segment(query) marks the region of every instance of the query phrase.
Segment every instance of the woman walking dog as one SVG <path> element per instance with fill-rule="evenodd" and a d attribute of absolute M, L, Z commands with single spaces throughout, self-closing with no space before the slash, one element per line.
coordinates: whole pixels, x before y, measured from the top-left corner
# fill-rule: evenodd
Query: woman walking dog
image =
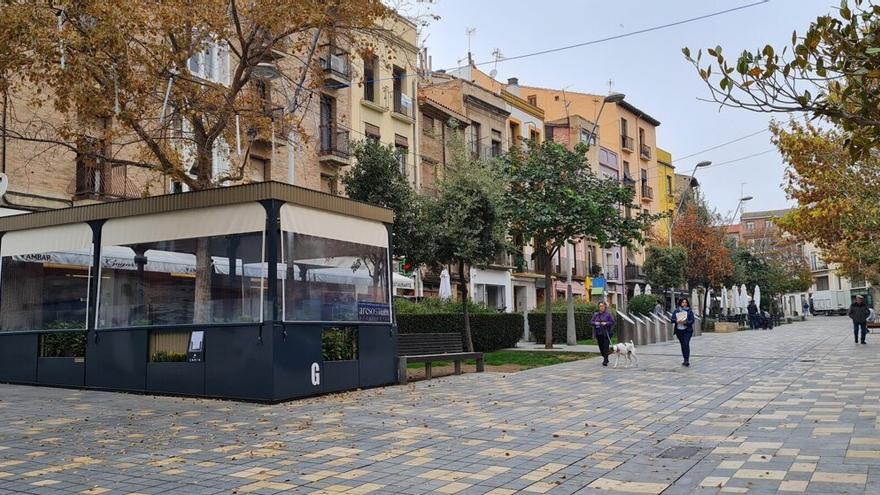
<path fill-rule="evenodd" d="M 689 305 L 689 300 L 683 297 L 679 302 L 679 306 L 673 312 L 670 319 L 675 326 L 675 334 L 680 343 L 683 359 L 682 366 L 689 367 L 690 346 L 689 345 L 694 332 L 693 328 L 694 320 L 694 315 Z"/>
<path fill-rule="evenodd" d="M 613 329 L 614 325 L 614 318 L 607 310 L 606 302 L 600 302 L 598 305 L 598 311 L 593 314 L 591 321 L 599 348 L 603 358 L 603 366 L 607 366 L 609 362 L 610 347 L 611 339 L 614 333 Z"/>

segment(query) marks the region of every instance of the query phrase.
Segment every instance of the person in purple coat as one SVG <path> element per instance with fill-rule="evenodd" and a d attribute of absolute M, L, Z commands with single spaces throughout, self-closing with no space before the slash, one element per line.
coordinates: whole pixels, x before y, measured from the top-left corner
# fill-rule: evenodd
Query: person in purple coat
<path fill-rule="evenodd" d="M 611 338 L 614 333 L 614 319 L 610 312 L 607 311 L 607 306 L 605 302 L 598 303 L 598 311 L 593 314 L 591 321 L 591 326 L 593 327 L 595 336 L 603 358 L 603 366 L 607 366 L 609 361 Z"/>

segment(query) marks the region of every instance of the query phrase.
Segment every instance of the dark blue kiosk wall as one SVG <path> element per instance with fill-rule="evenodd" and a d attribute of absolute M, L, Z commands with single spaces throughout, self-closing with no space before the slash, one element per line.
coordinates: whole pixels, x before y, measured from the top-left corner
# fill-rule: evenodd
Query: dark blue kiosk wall
<path fill-rule="evenodd" d="M 211 232 L 212 225 L 228 225 L 229 212 L 220 207 L 199 223 L 202 236 L 188 238 L 148 226 L 164 214 L 134 218 L 145 225 L 125 225 L 133 219 L 118 219 L 13 232 L 0 237 L 0 381 L 265 401 L 274 401 L 395 383 L 397 337 L 391 324 L 389 237 L 387 227 L 380 223 L 345 224 L 349 231 L 378 226 L 381 237 L 369 232 L 366 238 L 385 240 L 368 244 L 321 236 L 335 234 L 305 225 L 308 232 L 253 231 L 254 221 L 237 222 L 246 232 Z M 259 206 L 259 225 L 279 225 L 280 202 L 270 201 Z M 209 259 L 209 289 L 195 287 L 201 260 Z M 251 204 L 248 211 L 233 213 L 253 216 L 255 210 Z M 194 303 L 196 290 L 201 290 L 200 305 Z M 51 241 L 34 244 L 28 236 Z M 264 263 L 263 259 L 281 259 L 281 263 Z M 302 207 L 296 207 L 297 218 L 302 218 Z"/>

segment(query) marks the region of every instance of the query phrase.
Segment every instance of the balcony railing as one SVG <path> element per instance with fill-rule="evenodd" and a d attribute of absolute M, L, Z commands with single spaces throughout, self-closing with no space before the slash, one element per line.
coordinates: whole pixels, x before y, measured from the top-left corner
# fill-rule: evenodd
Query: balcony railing
<path fill-rule="evenodd" d="M 67 191 L 76 199 L 92 199 L 101 200 L 128 199 L 140 197 L 144 189 L 135 187 L 127 178 L 127 167 L 123 165 L 107 165 L 89 166 L 77 165 L 75 179 Z"/>
<path fill-rule="evenodd" d="M 414 108 L 413 99 L 405 94 L 401 93 L 394 94 L 394 102 L 393 111 L 398 114 L 403 115 L 410 118 L 414 118 Z"/>
<path fill-rule="evenodd" d="M 627 265 L 625 268 L 625 276 L 627 281 L 644 280 L 644 274 L 643 269 L 641 265 Z"/>
<path fill-rule="evenodd" d="M 616 281 L 620 279 L 620 273 L 619 266 L 615 265 L 605 266 L 603 272 L 606 279 Z"/>
<path fill-rule="evenodd" d="M 621 147 L 626 150 L 631 151 L 635 150 L 634 149 L 634 141 L 632 137 L 624 135 L 622 135 L 621 138 Z"/>
<path fill-rule="evenodd" d="M 651 147 L 647 145 L 641 143 L 640 148 L 640 154 L 641 158 L 648 160 L 652 159 L 651 158 Z"/>
<path fill-rule="evenodd" d="M 320 151 L 322 155 L 332 155 L 342 157 L 348 157 L 350 153 L 349 148 L 349 130 L 340 129 L 332 125 L 322 125 L 320 128 Z"/>
<path fill-rule="evenodd" d="M 320 66 L 324 72 L 347 81 L 351 74 L 348 54 L 337 47 L 330 45 L 326 45 L 321 49 L 323 50 L 319 58 Z"/>
<path fill-rule="evenodd" d="M 645 199 L 652 200 L 654 196 L 653 195 L 653 188 L 647 184 L 643 183 L 641 186 L 641 190 L 642 198 Z"/>
<path fill-rule="evenodd" d="M 812 271 L 823 271 L 828 269 L 828 264 L 824 262 L 818 262 L 812 266 Z"/>

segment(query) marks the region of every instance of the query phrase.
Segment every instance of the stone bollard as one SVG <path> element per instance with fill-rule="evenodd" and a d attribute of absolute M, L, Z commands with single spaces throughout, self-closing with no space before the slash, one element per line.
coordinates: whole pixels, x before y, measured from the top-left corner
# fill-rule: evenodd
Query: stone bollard
<path fill-rule="evenodd" d="M 702 333 L 702 319 L 698 316 L 695 315 L 694 328 L 694 336 L 700 336 Z"/>

